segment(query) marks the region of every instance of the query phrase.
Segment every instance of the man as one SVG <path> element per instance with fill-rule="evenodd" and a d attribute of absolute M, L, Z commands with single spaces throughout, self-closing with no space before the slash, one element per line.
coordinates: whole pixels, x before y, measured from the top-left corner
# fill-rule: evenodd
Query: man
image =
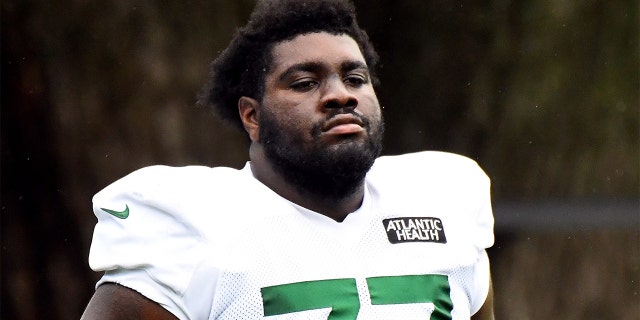
<path fill-rule="evenodd" d="M 212 63 L 212 76 L 202 101 L 213 106 L 223 118 L 244 129 L 250 138 L 250 160 L 244 169 L 193 167 L 175 168 L 156 166 L 139 170 L 109 186 L 94 197 L 94 211 L 99 221 L 95 230 L 90 257 L 91 268 L 105 272 L 82 318 L 94 319 L 414 319 L 493 319 L 492 293 L 486 248 L 493 243 L 489 180 L 475 162 L 460 156 L 435 151 L 379 158 L 383 129 L 381 110 L 373 88 L 377 56 L 364 31 L 358 27 L 352 5 L 338 0 L 312 1 L 286 0 L 259 2 L 247 26 L 239 31 L 227 49 Z"/>

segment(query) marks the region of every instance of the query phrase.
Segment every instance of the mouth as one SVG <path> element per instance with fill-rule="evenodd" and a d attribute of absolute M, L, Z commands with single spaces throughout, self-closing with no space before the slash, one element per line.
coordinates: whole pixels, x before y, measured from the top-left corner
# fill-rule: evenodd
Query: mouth
<path fill-rule="evenodd" d="M 351 134 L 355 134 L 360 133 L 365 131 L 364 124 L 362 120 L 358 117 L 352 114 L 340 114 L 331 118 L 331 119 L 324 123 L 321 129 L 323 133 L 330 134 L 342 135 Z"/>

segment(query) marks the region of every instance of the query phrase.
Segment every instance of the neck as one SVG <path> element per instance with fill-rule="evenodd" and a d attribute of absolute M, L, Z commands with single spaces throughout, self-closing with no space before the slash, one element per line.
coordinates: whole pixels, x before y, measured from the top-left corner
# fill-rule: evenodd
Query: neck
<path fill-rule="evenodd" d="M 342 195 L 338 198 L 315 194 L 306 191 L 292 183 L 276 171 L 266 156 L 261 145 L 256 143 L 251 143 L 250 150 L 251 168 L 255 178 L 282 197 L 307 209 L 317 212 L 339 222 L 343 221 L 349 213 L 356 211 L 361 206 L 364 195 L 364 181 L 352 192 L 346 195 Z"/>

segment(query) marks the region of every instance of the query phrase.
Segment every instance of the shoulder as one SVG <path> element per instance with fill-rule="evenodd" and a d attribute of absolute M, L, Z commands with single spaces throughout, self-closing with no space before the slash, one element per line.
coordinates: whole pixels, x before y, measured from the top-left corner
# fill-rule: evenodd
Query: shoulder
<path fill-rule="evenodd" d="M 157 165 L 143 168 L 135 171 L 109 185 L 95 195 L 93 199 L 94 203 L 108 202 L 123 198 L 144 202 L 158 200 L 180 199 L 182 197 L 190 198 L 202 195 L 204 193 L 214 194 L 218 191 L 229 189 L 243 184 L 246 177 L 239 170 L 223 167 L 188 166 L 182 167 L 174 167 Z"/>
<path fill-rule="evenodd" d="M 223 167 L 215 168 L 196 166 L 180 167 L 152 166 L 137 170 L 107 186 L 93 197 L 93 211 L 98 221 L 95 228 L 90 258 L 90 264 L 97 269 L 108 270 L 119 268 L 128 268 L 143 264 L 151 265 L 165 258 L 166 254 L 153 251 L 158 248 L 174 254 L 196 252 L 187 248 L 196 248 L 198 243 L 205 240 L 206 236 L 202 226 L 207 225 L 223 216 L 228 203 L 235 201 L 241 196 L 235 190 L 245 184 L 246 174 L 238 170 Z"/>
<path fill-rule="evenodd" d="M 135 185 L 137 187 L 156 187 L 161 186 L 168 187 L 175 186 L 176 183 L 182 183 L 189 182 L 189 185 L 196 185 L 212 181 L 226 182 L 238 175 L 238 170 L 230 168 L 224 167 L 188 166 L 180 167 L 176 167 L 160 165 L 155 165 L 139 169 L 131 173 L 116 181 L 103 190 L 107 191 L 115 188 Z"/>
<path fill-rule="evenodd" d="M 225 209 L 241 201 L 243 187 L 252 184 L 246 173 L 239 170 L 221 167 L 215 168 L 196 166 L 182 167 L 152 166 L 137 170 L 107 186 L 93 197 L 93 210 L 98 222 L 94 235 L 103 235 L 109 239 L 118 234 L 128 238 L 130 233 L 142 236 L 156 237 L 171 230 L 173 234 L 200 234 L 202 223 L 223 217 Z"/>
<path fill-rule="evenodd" d="M 229 168 L 213 168 L 196 166 L 182 167 L 154 166 L 137 170 L 111 184 L 96 194 L 93 199 L 93 211 L 98 220 L 94 230 L 88 265 L 96 271 L 108 271 L 99 283 L 108 282 L 120 283 L 163 305 L 176 314 L 184 311 L 191 301 L 184 296 L 192 285 L 192 279 L 208 256 L 212 254 L 209 245 L 210 238 L 205 226 L 213 227 L 223 217 L 228 203 L 239 198 L 234 189 L 243 185 L 247 179 L 245 172 Z"/>
<path fill-rule="evenodd" d="M 383 156 L 377 159 L 376 164 L 381 163 L 412 163 L 421 164 L 425 162 L 458 165 L 476 165 L 475 161 L 465 156 L 458 154 L 440 151 L 423 151 L 419 152 L 409 153 L 398 155 Z"/>
<path fill-rule="evenodd" d="M 367 175 L 367 183 L 379 206 L 389 211 L 416 212 L 427 212 L 441 218 L 449 231 L 447 238 L 452 243 L 463 243 L 465 248 L 470 248 L 475 252 L 491 246 L 493 242 L 493 218 L 491 206 L 490 179 L 475 161 L 465 156 L 442 152 L 427 151 L 396 156 L 380 157 Z M 465 259 L 473 259 L 473 255 L 465 255 Z"/>
<path fill-rule="evenodd" d="M 420 152 L 389 156 L 384 156 L 377 159 L 368 176 L 373 179 L 400 180 L 407 182 L 412 181 L 423 181 L 424 179 L 435 180 L 445 180 L 454 181 L 461 179 L 468 181 L 483 181 L 488 182 L 488 178 L 476 161 L 462 155 L 452 153 L 436 151 L 424 151 Z"/>

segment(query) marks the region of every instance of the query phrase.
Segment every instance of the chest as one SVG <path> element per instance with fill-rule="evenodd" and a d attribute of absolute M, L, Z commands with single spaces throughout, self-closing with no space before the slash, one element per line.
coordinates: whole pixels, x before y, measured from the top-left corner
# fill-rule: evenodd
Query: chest
<path fill-rule="evenodd" d="M 307 216 L 297 211 L 284 208 L 277 212 L 246 216 L 243 220 L 230 224 L 224 233 L 216 232 L 216 241 L 212 242 L 211 276 L 216 282 L 212 312 L 212 319 L 237 319 L 238 314 L 247 314 L 249 320 L 271 314 L 270 319 L 425 319 L 426 314 L 441 315 L 443 319 L 450 319 L 454 298 L 460 304 L 467 304 L 465 290 L 458 278 L 469 268 L 464 258 L 466 248 L 453 228 L 455 224 L 445 215 L 439 215 L 427 206 L 415 206 L 410 210 L 392 210 L 380 204 L 343 224 L 333 224 Z"/>

